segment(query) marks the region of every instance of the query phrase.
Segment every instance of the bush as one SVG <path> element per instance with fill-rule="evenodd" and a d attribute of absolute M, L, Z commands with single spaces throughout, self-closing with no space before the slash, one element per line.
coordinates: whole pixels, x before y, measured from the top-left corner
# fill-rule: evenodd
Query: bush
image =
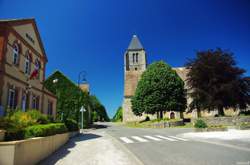
<path fill-rule="evenodd" d="M 5 137 L 5 141 L 21 140 L 24 139 L 25 132 L 23 128 L 13 128 L 6 130 Z"/>
<path fill-rule="evenodd" d="M 61 123 L 53 123 L 49 124 L 41 125 L 36 125 L 28 127 L 25 130 L 25 138 L 38 137 L 50 136 L 53 135 L 67 132 L 67 128 L 66 128 L 65 124 Z"/>
<path fill-rule="evenodd" d="M 78 131 L 79 129 L 79 127 L 77 121 L 76 121 L 72 119 L 66 119 L 65 124 L 68 130 L 71 131 Z"/>
<path fill-rule="evenodd" d="M 49 119 L 48 119 L 47 115 L 42 114 L 40 111 L 36 110 L 31 110 L 27 111 L 27 114 L 31 116 L 32 119 L 36 121 L 36 123 L 43 124 L 48 124 L 49 123 Z"/>
<path fill-rule="evenodd" d="M 25 112 L 21 111 L 17 111 L 10 116 L 8 118 L 12 124 L 13 127 L 22 127 L 22 128 L 36 124 L 36 120 L 32 118 L 32 116 Z"/>
<path fill-rule="evenodd" d="M 196 121 L 194 127 L 197 128 L 207 128 L 208 126 L 207 125 L 203 120 L 199 119 L 197 120 Z"/>

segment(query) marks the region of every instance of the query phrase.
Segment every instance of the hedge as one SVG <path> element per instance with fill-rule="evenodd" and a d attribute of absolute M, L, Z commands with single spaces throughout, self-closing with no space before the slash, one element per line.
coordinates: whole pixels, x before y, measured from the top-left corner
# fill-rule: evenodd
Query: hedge
<path fill-rule="evenodd" d="M 65 125 L 66 124 L 60 123 L 52 123 L 50 124 L 40 125 L 36 125 L 25 128 L 25 132 L 24 136 L 25 138 L 40 137 L 49 136 L 57 134 L 64 133 L 68 131 Z"/>
<path fill-rule="evenodd" d="M 76 121 L 72 119 L 66 119 L 65 124 L 68 130 L 71 131 L 78 131 L 79 129 L 79 127 L 77 121 Z"/>

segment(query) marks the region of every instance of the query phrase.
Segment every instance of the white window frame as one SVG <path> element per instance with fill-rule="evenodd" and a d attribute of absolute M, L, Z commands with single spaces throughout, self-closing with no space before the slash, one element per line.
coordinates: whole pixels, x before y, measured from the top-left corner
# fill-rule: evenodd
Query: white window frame
<path fill-rule="evenodd" d="M 52 116 L 53 114 L 53 102 L 52 101 L 48 101 L 48 109 L 47 114 Z"/>
<path fill-rule="evenodd" d="M 32 109 L 40 110 L 39 109 L 39 96 L 37 96 L 33 95 L 32 98 Z"/>
<path fill-rule="evenodd" d="M 13 109 L 11 108 L 15 108 L 15 98 L 16 100 L 15 96 L 16 98 L 16 93 L 15 89 L 9 88 L 8 91 L 8 108 Z M 11 98 L 12 97 L 14 98 Z"/>
<path fill-rule="evenodd" d="M 31 60 L 29 55 L 27 53 L 25 59 L 24 72 L 25 74 L 30 75 L 31 69 Z"/>
<path fill-rule="evenodd" d="M 13 50 L 13 64 L 16 65 L 18 64 L 19 56 L 19 45 L 16 43 L 14 43 Z"/>

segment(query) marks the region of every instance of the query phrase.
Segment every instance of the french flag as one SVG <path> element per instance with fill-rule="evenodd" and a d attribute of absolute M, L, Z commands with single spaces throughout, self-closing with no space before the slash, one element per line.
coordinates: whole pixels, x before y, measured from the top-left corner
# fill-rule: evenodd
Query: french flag
<path fill-rule="evenodd" d="M 37 77 L 39 69 L 40 69 L 40 65 L 38 61 L 36 61 L 35 64 L 35 69 L 34 70 L 31 74 L 29 79 L 31 80 L 35 78 L 36 77 Z"/>

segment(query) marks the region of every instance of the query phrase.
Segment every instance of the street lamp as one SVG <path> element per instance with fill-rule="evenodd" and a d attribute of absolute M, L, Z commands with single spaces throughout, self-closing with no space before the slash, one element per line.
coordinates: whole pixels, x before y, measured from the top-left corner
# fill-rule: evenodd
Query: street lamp
<path fill-rule="evenodd" d="M 83 129 L 83 113 L 86 112 L 86 109 L 82 106 L 80 110 L 81 114 L 81 129 Z"/>
<path fill-rule="evenodd" d="M 86 71 L 81 71 L 80 73 L 79 71 L 78 78 L 78 83 L 79 93 L 79 97 L 77 101 L 78 101 L 77 104 L 78 108 L 77 109 L 80 109 L 80 113 L 81 111 L 82 113 L 82 119 L 81 126 L 83 129 L 83 112 L 87 111 L 86 110 L 82 105 L 81 110 L 80 108 L 80 102 L 81 90 L 80 86 L 81 80 L 84 84 L 85 83 L 87 82 L 86 77 Z"/>
<path fill-rule="evenodd" d="M 54 78 L 52 82 L 54 82 L 52 83 L 56 85 L 58 83 L 58 79 L 56 78 L 55 79 Z M 61 112 L 61 121 L 63 121 L 63 112 Z M 55 88 L 56 95 L 59 99 L 59 96 L 57 96 L 57 88 Z"/>
<path fill-rule="evenodd" d="M 27 96 L 29 92 L 32 87 L 30 84 L 27 84 L 26 88 L 25 86 L 25 91 L 23 96 L 22 97 L 22 109 L 25 113 L 26 110 L 27 98 Z"/>

